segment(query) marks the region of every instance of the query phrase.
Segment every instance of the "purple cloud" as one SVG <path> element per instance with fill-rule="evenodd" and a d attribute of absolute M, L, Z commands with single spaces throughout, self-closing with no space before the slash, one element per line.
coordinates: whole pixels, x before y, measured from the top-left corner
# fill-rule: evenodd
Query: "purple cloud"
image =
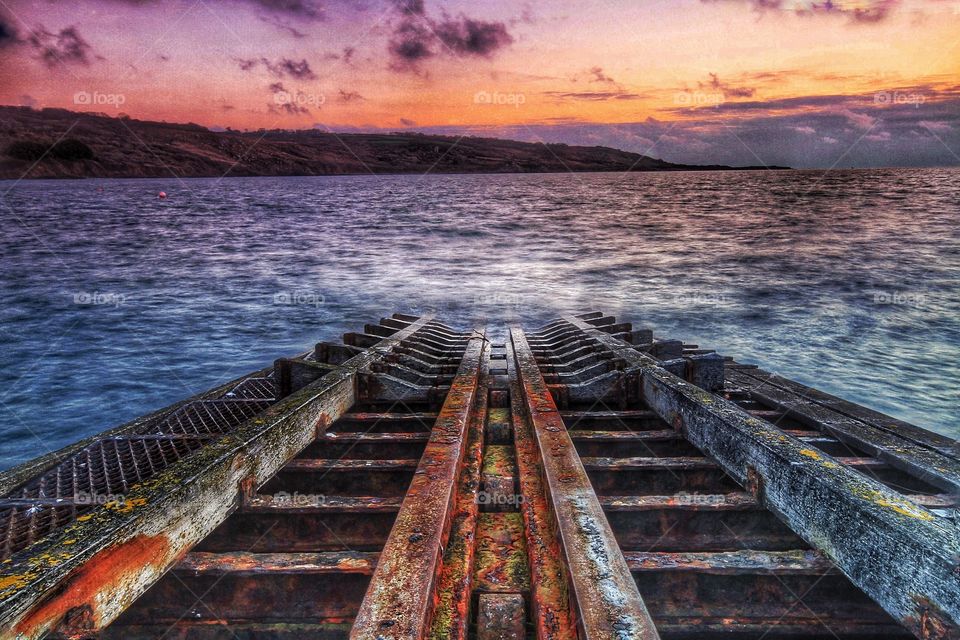
<path fill-rule="evenodd" d="M 290 78 L 300 80 L 315 80 L 317 77 L 307 60 L 303 59 L 299 61 L 287 58 L 281 58 L 275 61 L 272 61 L 264 57 L 259 59 L 244 59 L 238 58 L 234 60 L 243 71 L 251 71 L 259 65 L 263 65 L 271 74 L 278 78 Z"/>
<path fill-rule="evenodd" d="M 427 16 L 424 0 L 392 0 L 395 11 L 399 14 L 400 20 L 394 29 L 388 50 L 392 58 L 390 66 L 393 70 L 418 72 L 423 61 L 444 53 L 461 56 L 492 57 L 496 52 L 512 43 L 513 39 L 505 23 L 478 20 L 462 16 L 455 18 L 446 16 L 441 20 L 434 20 Z"/>
<path fill-rule="evenodd" d="M 817 15 L 821 14 L 846 16 L 856 23 L 875 23 L 883 21 L 893 13 L 901 3 L 901 0 L 866 0 L 862 2 L 853 3 L 848 0 L 825 0 L 821 2 L 810 0 L 800 2 L 780 0 L 700 0 L 704 3 L 715 3 L 719 2 L 749 4 L 756 10 L 760 12 L 780 12 L 791 11 L 798 15 Z"/>
<path fill-rule="evenodd" d="M 35 49 L 40 60 L 50 68 L 68 64 L 77 64 L 88 65 L 91 48 L 75 27 L 71 26 L 63 29 L 55 34 L 40 28 L 33 30 L 26 39 L 27 43 Z"/>

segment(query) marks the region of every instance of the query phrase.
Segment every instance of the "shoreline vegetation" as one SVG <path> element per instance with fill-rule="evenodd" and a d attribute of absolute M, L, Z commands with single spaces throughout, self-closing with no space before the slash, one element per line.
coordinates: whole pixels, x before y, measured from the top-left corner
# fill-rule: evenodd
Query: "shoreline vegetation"
<path fill-rule="evenodd" d="M 785 167 L 702 165 L 677 164 L 611 148 L 535 143 L 490 138 L 446 136 L 407 132 L 385 133 L 332 133 L 316 130 L 214 131 L 198 125 L 146 121 L 59 109 L 0 106 L 0 179 L 81 178 L 225 177 L 342 175 L 540 173 L 563 172 L 622 172 L 789 169 Z"/>

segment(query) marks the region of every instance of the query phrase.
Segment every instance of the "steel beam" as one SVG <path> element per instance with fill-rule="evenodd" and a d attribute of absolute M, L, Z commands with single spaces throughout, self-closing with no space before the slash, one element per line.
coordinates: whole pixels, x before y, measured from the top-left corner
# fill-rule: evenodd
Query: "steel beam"
<path fill-rule="evenodd" d="M 581 636 L 588 640 L 613 638 L 654 639 L 659 637 L 581 462 L 522 330 L 514 327 L 511 331 L 511 340 L 524 403 L 534 432 L 543 466 L 544 479 L 560 538 Z"/>

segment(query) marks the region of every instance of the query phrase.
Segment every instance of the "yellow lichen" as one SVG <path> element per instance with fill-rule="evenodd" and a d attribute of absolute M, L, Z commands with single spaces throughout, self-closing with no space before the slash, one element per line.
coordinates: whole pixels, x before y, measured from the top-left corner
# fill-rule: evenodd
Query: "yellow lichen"
<path fill-rule="evenodd" d="M 799 451 L 800 454 L 815 460 L 820 460 L 821 456 L 818 452 L 811 449 L 803 449 Z"/>
<path fill-rule="evenodd" d="M 30 578 L 29 574 L 19 574 L 0 578 L 0 591 L 4 591 L 12 588 L 17 589 L 21 588 L 27 584 Z"/>
<path fill-rule="evenodd" d="M 862 498 L 866 499 L 881 507 L 888 508 L 902 515 L 916 519 L 927 521 L 934 520 L 934 516 L 914 503 L 891 496 L 875 490 L 859 490 L 854 493 Z"/>
<path fill-rule="evenodd" d="M 130 513 L 134 508 L 142 506 L 147 502 L 145 498 L 137 498 L 135 499 L 128 499 L 121 501 L 114 501 L 108 502 L 105 506 L 105 508 L 121 513 Z"/>
<path fill-rule="evenodd" d="M 928 521 L 934 519 L 933 515 L 906 501 L 897 501 L 882 499 L 874 500 L 878 505 L 889 508 L 901 514 L 909 517 Z"/>

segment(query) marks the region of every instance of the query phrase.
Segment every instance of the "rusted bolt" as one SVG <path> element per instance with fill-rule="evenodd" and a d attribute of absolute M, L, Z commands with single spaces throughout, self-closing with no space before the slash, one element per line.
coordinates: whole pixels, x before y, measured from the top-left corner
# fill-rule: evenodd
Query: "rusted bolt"
<path fill-rule="evenodd" d="M 419 542 L 423 540 L 425 536 L 421 533 L 415 533 L 409 537 L 408 540 L 409 542 L 414 543 Z"/>

